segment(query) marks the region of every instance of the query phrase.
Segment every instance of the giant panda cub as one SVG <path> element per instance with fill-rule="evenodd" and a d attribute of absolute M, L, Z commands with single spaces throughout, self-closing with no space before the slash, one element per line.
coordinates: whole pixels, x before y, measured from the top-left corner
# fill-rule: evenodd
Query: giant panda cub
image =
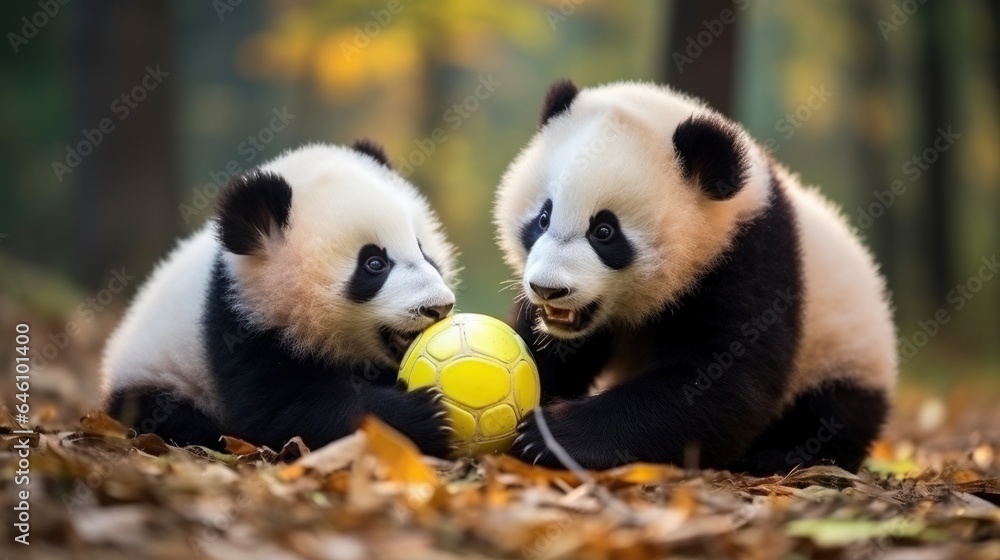
<path fill-rule="evenodd" d="M 640 83 L 618 83 L 579 91 L 570 81 L 559 81 L 548 90 L 538 133 L 509 166 L 498 189 L 494 216 L 506 260 L 520 278 L 522 293 L 516 307 L 516 328 L 532 347 L 541 375 L 545 421 L 556 441 L 583 467 L 601 469 L 636 460 L 772 474 L 822 462 L 856 471 L 886 417 L 896 373 L 895 334 L 884 282 L 872 258 L 834 206 L 779 165 L 739 126 L 697 100 L 663 87 Z M 527 461 L 550 466 L 560 465 L 532 416 L 522 426 L 513 451 Z"/>
<path fill-rule="evenodd" d="M 448 433 L 438 395 L 425 391 L 406 393 L 395 386 L 398 363 L 409 342 L 422 330 L 453 310 L 454 253 L 426 199 L 391 168 L 382 148 L 363 140 L 349 148 L 314 144 L 295 150 L 233 179 L 219 194 L 215 216 L 202 230 L 180 244 L 145 283 L 106 348 L 102 367 L 108 411 L 141 432 L 153 432 L 174 443 L 218 447 L 221 433 L 278 449 L 296 434 L 314 448 L 351 433 L 366 413 L 376 415 L 414 440 L 425 453 L 442 456 L 448 452 Z"/>

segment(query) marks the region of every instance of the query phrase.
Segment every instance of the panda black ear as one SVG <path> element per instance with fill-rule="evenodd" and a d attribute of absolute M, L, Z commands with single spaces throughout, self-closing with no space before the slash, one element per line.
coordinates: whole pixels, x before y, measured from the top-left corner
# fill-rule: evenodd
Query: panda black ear
<path fill-rule="evenodd" d="M 382 145 L 368 138 L 359 138 L 350 147 L 355 151 L 370 156 L 386 167 L 392 169 L 389 159 Z"/>
<path fill-rule="evenodd" d="M 216 211 L 217 217 L 216 236 L 225 248 L 232 253 L 242 255 L 257 255 L 263 248 L 263 238 L 276 235 L 288 225 L 291 206 L 292 190 L 286 180 L 278 174 L 254 170 L 235 177 L 222 189 L 217 202 Z"/>
<path fill-rule="evenodd" d="M 725 200 L 733 197 L 744 187 L 749 175 L 749 160 L 747 154 L 747 147 L 737 128 L 719 117 L 709 116 L 688 118 L 675 129 L 672 139 L 684 178 L 695 180 L 705 194 L 712 200 Z"/>
<path fill-rule="evenodd" d="M 541 113 L 540 120 L 540 128 L 545 126 L 552 118 L 568 110 L 575 99 L 579 91 L 576 85 L 570 80 L 564 78 L 556 81 L 548 89 Z"/>

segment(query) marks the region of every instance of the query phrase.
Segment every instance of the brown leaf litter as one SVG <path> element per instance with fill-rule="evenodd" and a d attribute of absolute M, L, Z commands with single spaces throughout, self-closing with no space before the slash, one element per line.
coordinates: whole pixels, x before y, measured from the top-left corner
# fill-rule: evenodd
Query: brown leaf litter
<path fill-rule="evenodd" d="M 31 553 L 44 558 L 417 558 L 438 559 L 463 558 L 646 558 L 673 555 L 689 558 L 1000 558 L 1000 473 L 994 436 L 954 437 L 946 447 L 922 446 L 906 440 L 879 442 L 866 468 L 856 475 L 829 465 L 762 479 L 728 472 L 686 470 L 667 465 L 635 464 L 597 473 L 559 471 L 530 466 L 508 456 L 487 456 L 478 460 L 442 461 L 422 456 L 410 441 L 371 417 L 357 433 L 312 451 L 297 437 L 277 451 L 231 437 L 225 438 L 227 454 L 199 447 L 177 448 L 150 434 L 138 435 L 100 412 L 92 412 L 69 431 L 53 431 L 37 425 L 31 437 Z M 0 468 L 9 491 L 16 467 L 14 421 L 5 410 L 0 416 Z M 14 494 L 6 491 L 3 507 L 12 512 Z M 12 543 L 12 527 L 6 522 L 4 543 Z"/>

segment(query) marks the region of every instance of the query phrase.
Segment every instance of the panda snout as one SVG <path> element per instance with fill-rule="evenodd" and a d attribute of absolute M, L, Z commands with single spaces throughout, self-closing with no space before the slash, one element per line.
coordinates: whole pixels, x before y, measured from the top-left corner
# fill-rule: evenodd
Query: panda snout
<path fill-rule="evenodd" d="M 445 317 L 450 313 L 454 306 L 453 302 L 444 304 L 432 305 L 426 305 L 420 306 L 417 310 L 418 314 L 425 317 L 430 318 L 436 321 Z"/>
<path fill-rule="evenodd" d="M 530 289 L 539 297 L 543 300 L 548 301 L 556 300 L 567 296 L 571 294 L 573 290 L 571 288 L 558 286 L 545 286 L 535 283 L 529 282 Z"/>

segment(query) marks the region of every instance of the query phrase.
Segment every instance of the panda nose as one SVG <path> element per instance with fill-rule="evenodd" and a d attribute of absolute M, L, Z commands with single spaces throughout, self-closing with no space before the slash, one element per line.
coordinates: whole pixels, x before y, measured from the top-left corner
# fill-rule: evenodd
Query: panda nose
<path fill-rule="evenodd" d="M 448 315 L 455 304 L 449 303 L 442 305 L 432 305 L 419 307 L 418 311 L 423 316 L 437 320 L 441 319 Z"/>
<path fill-rule="evenodd" d="M 549 300 L 558 299 L 567 296 L 572 291 L 568 288 L 562 287 L 549 287 L 543 286 L 533 283 L 529 283 L 531 290 L 544 300 L 548 301 Z"/>

